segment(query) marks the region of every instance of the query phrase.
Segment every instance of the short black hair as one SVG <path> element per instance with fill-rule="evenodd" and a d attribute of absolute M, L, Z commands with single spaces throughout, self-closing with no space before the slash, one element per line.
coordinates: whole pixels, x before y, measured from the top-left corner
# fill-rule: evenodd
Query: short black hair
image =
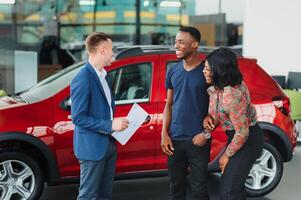
<path fill-rule="evenodd" d="M 197 28 L 189 26 L 183 26 L 178 29 L 182 32 L 186 32 L 190 34 L 196 41 L 200 43 L 201 39 L 201 34 L 199 30 Z"/>
<path fill-rule="evenodd" d="M 212 84 L 218 89 L 223 90 L 225 86 L 229 86 L 233 87 L 233 86 L 241 84 L 243 78 L 242 74 L 239 69 L 237 59 L 235 53 L 233 52 L 228 48 L 220 48 L 213 51 L 207 55 L 206 60 L 208 63 L 211 69 L 212 73 Z"/>

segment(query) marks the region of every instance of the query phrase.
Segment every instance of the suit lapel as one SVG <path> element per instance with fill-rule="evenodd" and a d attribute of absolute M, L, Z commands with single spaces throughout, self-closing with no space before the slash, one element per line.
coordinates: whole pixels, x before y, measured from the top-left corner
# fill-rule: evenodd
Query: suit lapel
<path fill-rule="evenodd" d="M 98 87 L 106 101 L 107 102 L 108 102 L 103 88 L 100 82 L 99 78 L 94 69 L 89 62 L 87 62 L 86 67 L 87 69 L 91 74 L 95 82 L 96 82 Z M 115 105 L 114 98 L 112 94 L 111 87 L 111 81 L 109 77 L 110 76 L 106 76 L 106 80 L 109 86 L 110 91 L 111 95 L 111 105 L 110 105 L 114 113 Z"/>
<path fill-rule="evenodd" d="M 98 87 L 105 99 L 106 99 L 106 96 L 103 88 L 100 82 L 99 78 L 93 68 L 88 62 L 86 65 L 87 70 L 91 73 L 92 77 L 97 84 Z"/>

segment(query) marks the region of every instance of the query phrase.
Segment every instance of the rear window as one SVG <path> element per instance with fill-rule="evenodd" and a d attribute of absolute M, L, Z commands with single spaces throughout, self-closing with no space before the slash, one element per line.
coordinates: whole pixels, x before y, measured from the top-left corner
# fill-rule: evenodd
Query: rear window
<path fill-rule="evenodd" d="M 271 76 L 267 73 L 257 64 L 255 60 L 248 59 L 244 58 L 239 58 L 238 61 L 240 70 L 243 74 L 243 78 L 246 84 L 247 85 L 251 95 L 251 99 L 253 103 L 256 103 L 271 102 L 273 97 L 278 96 L 284 96 L 284 94 L 282 90 Z"/>

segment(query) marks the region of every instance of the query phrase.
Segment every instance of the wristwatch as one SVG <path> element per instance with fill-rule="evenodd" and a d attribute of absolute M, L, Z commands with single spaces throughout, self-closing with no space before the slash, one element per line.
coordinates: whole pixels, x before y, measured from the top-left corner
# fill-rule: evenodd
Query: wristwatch
<path fill-rule="evenodd" d="M 204 133 L 204 135 L 207 140 L 211 138 L 211 133 L 209 131 L 205 130 Z"/>

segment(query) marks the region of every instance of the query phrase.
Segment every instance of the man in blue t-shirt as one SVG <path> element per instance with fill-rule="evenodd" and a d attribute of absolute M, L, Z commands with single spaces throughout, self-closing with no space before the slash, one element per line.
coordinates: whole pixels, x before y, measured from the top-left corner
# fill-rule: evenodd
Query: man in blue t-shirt
<path fill-rule="evenodd" d="M 189 176 L 191 187 L 193 200 L 204 200 L 209 199 L 207 188 L 207 174 L 210 151 L 210 133 L 204 133 L 202 123 L 208 112 L 209 97 L 206 91 L 207 87 L 203 71 L 204 65 L 197 52 L 201 37 L 200 31 L 193 27 L 182 27 L 176 35 L 175 46 L 177 58 L 182 60 L 170 69 L 166 75 L 167 100 L 164 111 L 164 115 L 161 142 L 162 151 L 168 155 L 168 165 L 170 180 L 171 195 L 173 200 L 185 200 L 186 176 L 189 170 Z"/>

